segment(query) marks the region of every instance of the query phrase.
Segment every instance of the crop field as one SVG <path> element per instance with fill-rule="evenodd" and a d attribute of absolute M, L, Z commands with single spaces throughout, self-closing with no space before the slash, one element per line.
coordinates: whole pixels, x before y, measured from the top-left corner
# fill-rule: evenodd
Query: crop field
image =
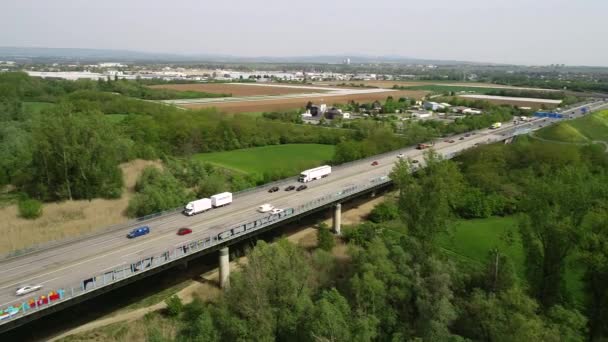
<path fill-rule="evenodd" d="M 560 104 L 555 102 L 560 100 L 547 99 L 529 98 L 506 97 L 498 96 L 476 95 L 458 95 L 461 97 L 471 100 L 481 100 L 490 102 L 496 104 L 507 104 L 511 105 L 529 107 L 538 109 L 543 106 L 547 108 L 555 108 Z"/>
<path fill-rule="evenodd" d="M 503 88 L 511 88 L 507 86 L 488 83 L 474 82 L 465 82 L 443 81 L 386 81 L 382 80 L 360 81 L 352 80 L 354 81 L 342 81 L 320 82 L 314 82 L 318 85 L 332 85 L 334 86 L 345 83 L 348 87 L 351 83 L 358 86 L 361 85 L 388 89 L 392 88 L 396 85 L 402 87 L 412 87 L 412 89 L 417 89 L 413 87 L 422 87 L 418 90 L 433 90 L 431 89 L 426 89 L 423 87 L 432 86 L 440 86 L 461 87 L 478 88 L 480 87 L 496 89 Z"/>
<path fill-rule="evenodd" d="M 253 85 L 245 83 L 199 83 L 195 84 L 177 84 L 157 85 L 151 86 L 152 88 L 169 89 L 181 91 L 193 91 L 220 94 L 232 94 L 232 97 L 265 95 L 284 95 L 291 94 L 314 93 L 323 93 L 324 91 L 312 88 L 311 90 L 295 88 L 283 87 L 279 85 L 275 86 L 265 86 Z"/>
<path fill-rule="evenodd" d="M 350 101 L 363 102 L 372 102 L 376 100 L 383 101 L 389 96 L 393 96 L 393 98 L 405 97 L 419 99 L 428 93 L 427 91 L 418 91 L 403 90 L 399 91 L 394 91 L 360 94 L 329 96 L 322 95 L 298 98 L 272 99 L 256 101 L 247 101 L 224 103 L 196 104 L 182 105 L 182 107 L 193 109 L 216 107 L 220 111 L 227 113 L 266 112 L 292 110 L 305 107 L 306 103 L 311 100 L 314 103 L 324 103 L 329 105 L 336 104 L 344 104 Z"/>
<path fill-rule="evenodd" d="M 206 153 L 197 154 L 193 157 L 222 167 L 249 174 L 263 175 L 264 173 L 280 171 L 290 174 L 297 174 L 299 171 L 321 165 L 332 158 L 334 153 L 335 147 L 332 145 L 310 144 L 290 144 L 286 145 L 276 145 L 251 148 L 222 152 Z"/>

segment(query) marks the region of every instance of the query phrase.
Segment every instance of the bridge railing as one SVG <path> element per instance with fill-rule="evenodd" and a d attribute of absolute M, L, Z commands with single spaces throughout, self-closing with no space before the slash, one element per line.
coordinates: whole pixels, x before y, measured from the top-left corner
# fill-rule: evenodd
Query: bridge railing
<path fill-rule="evenodd" d="M 231 240 L 251 232 L 285 220 L 297 215 L 307 212 L 361 192 L 383 185 L 391 181 L 388 176 L 381 176 L 370 179 L 363 184 L 349 186 L 339 191 L 328 194 L 298 206 L 289 214 L 274 220 L 269 220 L 259 225 L 255 224 L 255 229 L 246 229 L 227 238 L 219 238 L 219 235 L 210 235 L 175 248 L 171 248 L 160 254 L 147 257 L 109 271 L 94 274 L 90 277 L 81 281 L 77 284 L 67 285 L 52 291 L 46 296 L 41 296 L 26 300 L 19 305 L 0 308 L 0 325 L 10 321 L 50 307 L 86 294 L 97 289 L 111 285 L 147 271 L 154 269 Z M 446 158 L 451 159 L 464 151 L 448 154 Z M 497 141 L 501 138 L 489 139 L 488 143 Z M 248 224 L 241 224 L 236 225 L 246 227 Z M 224 228 L 236 227 L 231 225 Z M 143 221 L 151 217 L 142 218 Z M 155 213 L 154 217 L 161 216 Z M 368 159 L 379 158 L 376 156 Z M 349 165 L 344 163 L 343 167 Z M 388 152 L 387 155 L 395 152 Z"/>
<path fill-rule="evenodd" d="M 252 232 L 286 220 L 290 218 L 327 205 L 361 192 L 383 185 L 391 181 L 387 175 L 369 179 L 366 183 L 347 187 L 336 192 L 330 193 L 295 207 L 289 214 L 274 220 L 268 220 L 261 224 L 256 224 L 255 228 L 244 230 L 227 238 L 218 238 L 222 233 L 210 235 L 186 243 L 180 246 L 169 248 L 162 253 L 137 260 L 127 265 L 122 265 L 104 272 L 94 274 L 76 284 L 67 285 L 64 287 L 53 290 L 46 295 L 25 299 L 21 304 L 0 308 L 0 324 L 2 324 L 51 307 L 60 303 L 68 301 L 93 291 L 116 283 L 150 270 L 160 267 L 217 245 L 222 244 Z M 232 227 L 247 226 L 247 223 L 241 223 L 224 227 L 227 231 Z"/>

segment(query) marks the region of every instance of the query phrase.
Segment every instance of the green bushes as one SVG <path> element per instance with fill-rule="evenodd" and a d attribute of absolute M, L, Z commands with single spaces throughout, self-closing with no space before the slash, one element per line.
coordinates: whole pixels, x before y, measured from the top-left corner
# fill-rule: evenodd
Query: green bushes
<path fill-rule="evenodd" d="M 182 311 L 184 307 L 184 306 L 181 300 L 177 295 L 173 295 L 165 300 L 167 314 L 171 317 L 178 317 Z"/>
<path fill-rule="evenodd" d="M 399 212 L 398 208 L 395 203 L 389 202 L 383 202 L 374 207 L 374 208 L 369 215 L 368 219 L 375 223 L 380 223 L 389 221 L 397 219 L 399 216 Z"/>
<path fill-rule="evenodd" d="M 127 209 L 128 216 L 133 217 L 139 217 L 179 207 L 184 205 L 193 197 L 177 179 L 169 172 L 165 171 L 161 171 L 154 167 L 147 167 L 143 172 L 135 187 L 137 193 L 131 200 Z"/>
<path fill-rule="evenodd" d="M 335 245 L 334 237 L 326 223 L 321 223 L 317 226 L 318 236 L 318 248 L 319 248 L 325 251 L 331 251 Z"/>
<path fill-rule="evenodd" d="M 24 218 L 29 219 L 36 219 L 42 215 L 42 203 L 36 199 L 22 198 L 18 203 L 19 215 Z"/>

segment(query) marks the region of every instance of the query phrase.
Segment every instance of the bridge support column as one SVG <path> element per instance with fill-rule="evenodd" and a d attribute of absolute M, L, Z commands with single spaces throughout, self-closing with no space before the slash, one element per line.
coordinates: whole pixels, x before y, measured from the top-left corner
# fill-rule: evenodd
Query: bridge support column
<path fill-rule="evenodd" d="M 376 195 L 376 190 L 374 190 L 371 192 L 371 196 L 369 197 L 374 198 Z"/>
<path fill-rule="evenodd" d="M 219 250 L 219 280 L 221 288 L 229 288 L 229 276 L 230 272 L 229 259 L 229 247 L 225 247 Z"/>
<path fill-rule="evenodd" d="M 336 235 L 340 235 L 341 233 L 341 204 L 339 203 L 337 204 L 336 204 L 334 208 L 333 219 L 333 231 Z"/>

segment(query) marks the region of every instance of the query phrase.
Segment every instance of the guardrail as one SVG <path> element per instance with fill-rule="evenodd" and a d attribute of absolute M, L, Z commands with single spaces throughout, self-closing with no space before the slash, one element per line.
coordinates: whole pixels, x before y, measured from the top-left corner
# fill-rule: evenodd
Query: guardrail
<path fill-rule="evenodd" d="M 391 182 L 389 176 L 381 176 L 369 180 L 365 185 L 354 185 L 333 193 L 328 194 L 293 208 L 289 208 L 282 213 L 249 222 L 243 222 L 227 226 L 227 230 L 215 235 L 210 235 L 169 250 L 157 255 L 153 255 L 109 271 L 95 274 L 88 278 L 84 279 L 78 283 L 51 291 L 46 295 L 26 299 L 19 305 L 13 305 L 0 310 L 0 325 L 25 316 L 84 295 L 93 291 L 116 283 L 142 273 L 159 267 L 232 240 L 299 215 L 373 188 L 385 185 Z M 229 236 L 224 234 L 230 232 Z"/>
<path fill-rule="evenodd" d="M 182 207 L 178 207 L 131 220 L 126 222 L 105 227 L 90 233 L 71 238 L 64 239 L 37 244 L 18 250 L 0 255 L 0 260 L 5 261 L 14 258 L 39 252 L 51 248 L 67 245 L 120 230 L 127 230 L 154 218 L 168 217 L 182 210 Z M 297 176 L 295 176 L 239 191 L 232 194 L 235 198 L 248 193 L 262 189 L 268 189 L 274 186 L 282 186 L 297 181 Z M 395 154 L 395 150 L 345 163 L 333 166 L 331 167 L 337 170 L 349 167 L 357 163 L 366 162 L 370 162 L 376 159 L 381 158 Z M 598 105 L 596 102 L 580 105 L 574 105 L 569 109 L 577 109 L 586 106 L 590 106 L 590 112 L 604 106 L 603 102 Z M 404 149 L 410 150 L 414 147 L 405 148 Z M 595 108 L 591 104 L 596 104 Z M 440 139 L 435 140 L 440 142 Z"/>
<path fill-rule="evenodd" d="M 158 255 L 153 255 L 113 270 L 95 274 L 88 278 L 81 281 L 77 284 L 54 290 L 45 295 L 29 299 L 16 306 L 10 306 L 0 310 L 0 325 L 81 296 L 101 288 L 106 287 L 147 271 L 151 270 L 221 244 L 275 224 L 304 213 L 327 205 L 370 189 L 385 185 L 391 182 L 390 178 L 386 175 L 369 179 L 367 183 L 360 185 L 353 185 L 334 193 L 327 194 L 319 198 L 296 207 L 287 209 L 284 213 L 270 216 L 258 220 L 229 225 L 226 230 L 216 235 L 210 235 L 164 252 Z M 135 220 L 139 222 L 164 215 L 159 213 Z M 473 147 L 466 149 L 444 156 L 450 159 Z M 509 137 L 488 139 L 486 143 L 496 142 Z M 278 184 L 294 181 L 289 179 L 273 183 Z M 255 188 L 266 188 L 272 186 L 272 183 Z M 346 167 L 352 163 L 341 164 L 341 167 Z M 394 154 L 394 150 L 381 155 Z M 375 156 L 363 160 L 371 160 L 379 157 Z M 250 190 L 241 193 L 249 192 Z"/>

